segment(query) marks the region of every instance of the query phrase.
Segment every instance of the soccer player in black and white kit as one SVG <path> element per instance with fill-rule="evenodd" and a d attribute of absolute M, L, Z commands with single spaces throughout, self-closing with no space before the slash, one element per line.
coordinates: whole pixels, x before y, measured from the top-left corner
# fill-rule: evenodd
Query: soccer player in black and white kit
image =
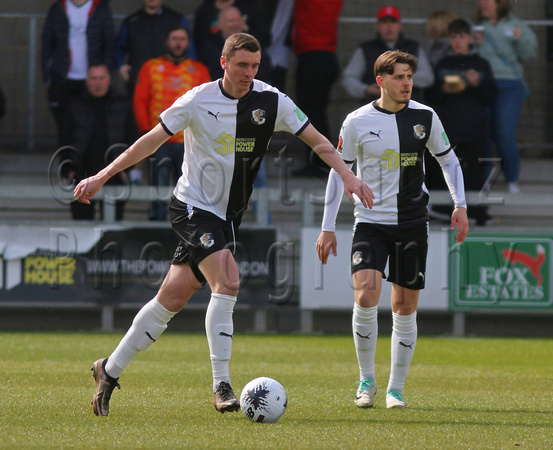
<path fill-rule="evenodd" d="M 191 296 L 207 282 L 212 292 L 205 319 L 212 366 L 215 409 L 222 412 L 239 410 L 239 403 L 231 387 L 229 372 L 233 334 L 232 316 L 239 288 L 239 273 L 231 252 L 236 232 L 252 191 L 252 186 L 273 132 L 284 131 L 297 135 L 315 150 L 323 160 L 338 171 L 351 201 L 357 196 L 367 208 L 372 206 L 373 193 L 346 165 L 328 140 L 311 125 L 308 119 L 288 97 L 269 85 L 254 79 L 260 63 L 261 53 L 258 41 L 249 34 L 239 33 L 227 38 L 220 61 L 225 74 L 222 79 L 201 85 L 189 91 L 160 115 L 158 125 L 138 140 L 123 154 L 99 173 L 80 182 L 75 188 L 74 195 L 78 201 L 87 203 L 111 177 L 152 154 L 173 134 L 184 129 L 185 149 L 182 176 L 178 181 L 169 207 L 171 224 L 179 239 L 171 267 L 157 295 L 138 312 L 129 330 L 111 355 L 96 361 L 92 368 L 97 388 L 92 402 L 95 415 L 108 416 L 110 398 L 121 373 L 138 353 L 145 350 L 161 336 L 171 318 L 185 306 Z"/>
<path fill-rule="evenodd" d="M 456 241 L 461 243 L 469 232 L 461 168 L 440 121 L 432 109 L 420 103 L 410 100 L 413 83 L 412 79 L 417 67 L 416 57 L 399 51 L 387 51 L 375 61 L 374 69 L 377 82 L 381 90 L 380 98 L 347 115 L 341 130 L 338 150 L 345 162 L 350 166 L 357 160 L 357 174 L 374 192 L 375 198 L 372 210 L 356 202 L 354 233 L 351 254 L 351 263 L 355 300 L 352 323 L 354 340 L 360 372 L 360 382 L 354 402 L 360 408 L 372 408 L 377 390 L 374 363 L 378 330 L 377 309 L 386 263 L 389 263 L 388 281 L 393 283 L 391 299 L 393 322 L 391 345 L 391 372 L 386 395 L 386 408 L 405 408 L 403 389 L 417 340 L 416 312 L 420 288 L 424 289 L 428 236 L 428 193 L 424 185 L 423 155 L 427 148 L 440 163 L 455 205 L 451 220 L 451 229 L 458 227 Z M 320 260 L 325 265 L 331 250 L 336 256 L 335 222 L 343 192 L 339 175 L 332 170 L 328 180 L 322 230 L 316 245 Z"/>

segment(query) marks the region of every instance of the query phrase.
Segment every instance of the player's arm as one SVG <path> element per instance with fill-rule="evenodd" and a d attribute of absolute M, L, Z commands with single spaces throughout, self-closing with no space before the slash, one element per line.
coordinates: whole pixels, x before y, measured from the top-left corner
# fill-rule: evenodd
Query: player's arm
<path fill-rule="evenodd" d="M 110 164 L 96 174 L 81 181 L 76 187 L 74 191 L 74 195 L 77 200 L 82 203 L 90 204 L 89 199 L 98 193 L 104 184 L 112 177 L 118 173 L 132 166 L 155 152 L 170 136 L 160 123 L 149 132 L 140 138 L 123 153 Z"/>
<path fill-rule="evenodd" d="M 456 241 L 459 243 L 463 241 L 469 232 L 469 227 L 467 213 L 467 205 L 465 197 L 464 184 L 462 171 L 457 157 L 451 148 L 449 151 L 441 155 L 435 155 L 443 171 L 444 177 L 451 195 L 454 202 L 455 208 L 452 214 L 451 221 L 451 230 L 454 230 L 458 225 L 458 231 Z"/>
<path fill-rule="evenodd" d="M 342 180 L 336 171 L 332 169 L 329 174 L 325 196 L 325 204 L 321 232 L 317 240 L 316 248 L 319 258 L 323 264 L 327 263 L 330 250 L 335 257 L 337 254 L 337 242 L 335 233 L 336 219 L 344 192 L 344 185 Z M 349 169 L 353 164 L 346 164 Z"/>
<path fill-rule="evenodd" d="M 299 134 L 300 138 L 314 150 L 321 159 L 336 171 L 339 175 L 343 182 L 345 192 L 352 203 L 356 203 L 352 194 L 358 195 L 357 196 L 366 208 L 372 208 L 373 205 L 374 195 L 371 190 L 363 181 L 356 177 L 350 168 L 348 168 L 332 144 L 310 124 Z"/>

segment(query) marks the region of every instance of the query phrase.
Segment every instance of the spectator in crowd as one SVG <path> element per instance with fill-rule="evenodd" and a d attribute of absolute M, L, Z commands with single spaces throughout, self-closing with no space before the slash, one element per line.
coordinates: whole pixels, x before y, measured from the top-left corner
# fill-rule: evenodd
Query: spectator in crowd
<path fill-rule="evenodd" d="M 509 0 L 479 0 L 475 17 L 475 24 L 483 26 L 483 32 L 475 32 L 475 40 L 478 46 L 480 55 L 490 63 L 498 91 L 497 97 L 491 109 L 491 137 L 495 144 L 497 152 L 501 159 L 501 165 L 507 184 L 508 193 L 519 193 L 520 155 L 517 143 L 517 127 L 524 100 L 529 94 L 528 86 L 524 78 L 523 64 L 534 58 L 537 53 L 537 37 L 525 22 L 511 13 L 511 6 Z"/>
<path fill-rule="evenodd" d="M 463 171 L 466 190 L 481 191 L 485 182 L 485 169 L 483 159 L 488 155 L 488 108 L 495 100 L 496 88 L 491 69 L 487 61 L 480 56 L 472 46 L 473 37 L 471 33 L 471 26 L 466 20 L 458 18 L 449 24 L 449 37 L 453 55 L 445 56 L 437 65 L 435 75 L 435 83 L 428 93 L 429 98 L 441 119 L 450 141 L 460 161 Z M 434 158 L 427 157 L 425 163 L 428 188 L 446 190 L 447 186 L 444 180 L 441 169 Z M 468 211 L 469 218 L 475 218 L 477 225 L 486 225 L 491 220 L 487 206 L 471 205 Z M 441 210 L 449 220 L 453 208 L 442 206 L 448 210 Z"/>
<path fill-rule="evenodd" d="M 285 87 L 286 78 L 289 61 L 290 51 L 291 49 L 289 39 L 294 4 L 294 0 L 275 0 L 265 2 L 272 7 L 269 13 L 271 26 L 271 40 L 265 52 L 270 56 L 272 70 L 270 78 L 272 85 L 282 91 Z"/>
<path fill-rule="evenodd" d="M 133 125 L 128 112 L 131 107 L 129 98 L 116 94 L 111 88 L 111 77 L 109 68 L 105 64 L 89 65 L 86 81 L 86 92 L 72 98 L 68 106 L 64 122 L 70 145 L 73 150 L 69 156 L 72 163 L 72 169 L 68 173 L 69 179 L 77 183 L 104 167 L 111 162 L 125 150 L 133 136 Z M 70 204 L 73 220 L 93 220 L 95 213 L 95 205 L 100 202 L 96 201 L 86 204 L 75 201 Z M 122 185 L 127 183 L 127 172 L 121 172 L 109 180 L 110 185 Z M 124 201 L 116 201 L 116 220 L 122 220 L 124 213 Z"/>
<path fill-rule="evenodd" d="M 115 31 L 113 19 L 107 0 L 57 0 L 51 6 L 47 15 L 42 35 L 41 65 L 43 80 L 47 85 L 49 105 L 53 113 L 58 131 L 58 140 L 60 145 L 67 141 L 67 136 L 63 136 L 63 131 L 62 121 L 66 114 L 67 107 L 71 98 L 86 91 L 86 81 L 88 66 L 103 63 L 111 70 L 114 66 L 114 55 Z"/>
<path fill-rule="evenodd" d="M 221 28 L 219 17 L 221 11 L 231 6 L 238 8 L 248 21 L 248 33 L 256 37 L 261 45 L 262 49 L 269 45 L 271 37 L 270 32 L 270 21 L 267 20 L 266 5 L 274 2 L 276 0 L 267 0 L 260 2 L 257 0 L 204 0 L 196 11 L 194 22 L 194 37 L 199 55 L 203 54 L 203 45 L 209 42 L 211 36 L 217 33 Z"/>
<path fill-rule="evenodd" d="M 326 110 L 330 101 L 332 85 L 339 79 L 340 69 L 336 53 L 338 37 L 338 22 L 344 0 L 331 0 L 320 2 L 313 0 L 296 0 L 294 6 L 292 28 L 292 48 L 297 56 L 296 79 L 296 98 L 298 107 L 308 116 L 315 127 L 332 142 Z M 310 148 L 304 146 L 308 162 L 304 167 L 293 171 L 292 175 L 299 176 L 328 175 L 328 167 Z"/>
<path fill-rule="evenodd" d="M 376 82 L 376 78 L 373 69 L 376 59 L 383 53 L 389 50 L 398 50 L 412 54 L 417 57 L 418 69 L 413 79 L 414 83 L 412 98 L 421 102 L 423 95 L 423 89 L 430 87 L 434 81 L 433 71 L 426 54 L 420 43 L 412 39 L 405 38 L 402 33 L 401 15 L 399 10 L 392 6 L 384 6 L 377 13 L 377 35 L 375 39 L 362 43 L 354 52 L 343 74 L 342 84 L 345 89 L 352 97 L 361 100 L 363 104 L 371 102 L 380 97 L 380 88 Z"/>
<path fill-rule="evenodd" d="M 450 42 L 448 26 L 454 20 L 458 18 L 458 16 L 450 11 L 446 10 L 439 10 L 434 12 L 427 18 L 426 29 L 429 39 L 425 46 L 425 51 L 432 68 L 435 69 L 439 61 L 448 54 L 452 53 Z"/>
<path fill-rule="evenodd" d="M 137 11 L 124 19 L 118 33 L 116 43 L 116 62 L 120 76 L 127 84 L 128 91 L 132 98 L 138 74 L 143 63 L 150 59 L 161 56 L 166 52 L 165 41 L 168 29 L 175 25 L 183 25 L 188 31 L 190 37 L 192 28 L 184 15 L 164 5 L 162 0 L 143 0 L 143 6 Z M 130 171 L 131 183 L 141 185 L 144 181 L 144 174 L 147 170 L 146 161 L 142 161 Z M 191 40 L 188 50 L 188 56 L 193 59 L 197 58 L 193 40 Z"/>
<path fill-rule="evenodd" d="M 143 0 L 143 6 L 137 11 L 124 19 L 118 33 L 116 43 L 116 61 L 120 76 L 127 84 L 129 92 L 132 94 L 139 71 L 143 63 L 148 60 L 162 55 L 166 52 L 165 41 L 168 29 L 175 25 L 183 25 L 191 36 L 192 28 L 184 15 L 168 7 L 163 5 L 163 0 Z M 188 57 L 196 60 L 196 53 L 193 38 L 188 48 Z"/>
<path fill-rule="evenodd" d="M 167 31 L 166 44 L 166 55 L 148 60 L 142 66 L 139 72 L 134 94 L 134 113 L 139 133 L 144 134 L 152 129 L 159 123 L 158 118 L 162 111 L 168 108 L 175 100 L 194 87 L 211 80 L 209 73 L 204 64 L 187 57 L 189 42 L 189 33 L 183 25 L 174 25 Z M 171 137 L 158 150 L 150 159 L 150 181 L 153 186 L 168 186 L 175 184 L 181 173 L 184 140 L 183 133 L 179 132 Z M 166 220 L 167 212 L 166 202 L 158 200 L 151 203 L 150 220 Z"/>
<path fill-rule="evenodd" d="M 246 17 L 242 15 L 241 11 L 232 5 L 220 11 L 218 21 L 218 30 L 207 37 L 206 42 L 202 43 L 199 60 L 207 66 L 212 80 L 222 78 L 224 72 L 220 63 L 221 53 L 226 39 L 233 34 L 248 31 L 248 26 L 246 22 Z"/>

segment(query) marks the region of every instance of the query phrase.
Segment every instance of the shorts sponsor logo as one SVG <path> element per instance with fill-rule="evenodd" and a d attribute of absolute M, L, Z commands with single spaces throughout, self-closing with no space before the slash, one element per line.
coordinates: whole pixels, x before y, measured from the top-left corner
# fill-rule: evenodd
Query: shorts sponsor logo
<path fill-rule="evenodd" d="M 202 247 L 206 249 L 211 247 L 214 243 L 214 241 L 213 237 L 211 233 L 205 233 L 201 236 L 200 241 Z"/>

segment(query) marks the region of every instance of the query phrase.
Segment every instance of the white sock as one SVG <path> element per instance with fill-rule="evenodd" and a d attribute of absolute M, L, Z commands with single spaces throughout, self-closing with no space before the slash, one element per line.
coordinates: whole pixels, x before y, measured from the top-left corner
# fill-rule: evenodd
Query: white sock
<path fill-rule="evenodd" d="M 142 307 L 135 317 L 131 326 L 113 353 L 109 357 L 105 369 L 107 374 L 114 378 L 118 378 L 122 372 L 136 355 L 141 351 L 147 350 L 153 342 L 159 338 L 163 332 L 167 328 L 167 324 L 176 313 L 168 310 L 154 297 L 152 300 Z"/>
<path fill-rule="evenodd" d="M 365 307 L 355 304 L 353 309 L 352 326 L 353 335 L 360 373 L 360 379 L 369 378 L 375 379 L 375 370 L 374 366 L 378 329 L 378 323 L 377 318 L 378 310 L 378 306 L 370 307 Z"/>
<path fill-rule="evenodd" d="M 388 390 L 392 389 L 402 393 L 412 359 L 414 354 L 417 337 L 417 323 L 416 321 L 417 311 L 409 315 L 400 315 L 392 312 L 393 322 L 393 327 L 391 339 L 391 372 L 388 386 Z"/>
<path fill-rule="evenodd" d="M 213 382 L 213 390 L 222 381 L 230 383 L 229 366 L 232 348 L 233 330 L 233 311 L 237 298 L 234 296 L 212 293 L 205 317 L 205 326 L 210 352 L 210 356 L 212 364 Z"/>

